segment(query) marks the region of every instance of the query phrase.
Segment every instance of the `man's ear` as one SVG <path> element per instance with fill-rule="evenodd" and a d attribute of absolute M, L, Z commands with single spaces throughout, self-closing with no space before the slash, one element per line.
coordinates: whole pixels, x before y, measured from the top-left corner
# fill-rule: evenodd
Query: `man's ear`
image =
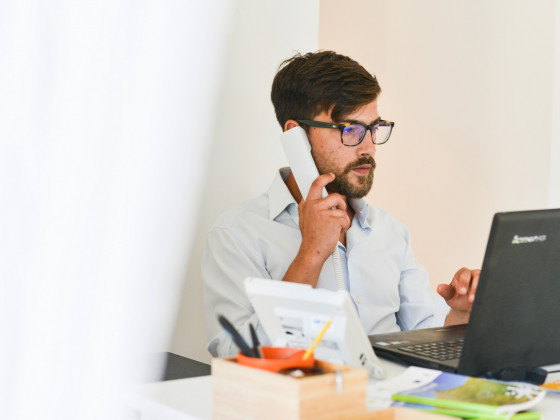
<path fill-rule="evenodd" d="M 284 125 L 284 131 L 287 131 L 292 128 L 296 126 L 299 126 L 299 124 L 297 121 L 293 120 L 287 120 L 285 124 Z"/>

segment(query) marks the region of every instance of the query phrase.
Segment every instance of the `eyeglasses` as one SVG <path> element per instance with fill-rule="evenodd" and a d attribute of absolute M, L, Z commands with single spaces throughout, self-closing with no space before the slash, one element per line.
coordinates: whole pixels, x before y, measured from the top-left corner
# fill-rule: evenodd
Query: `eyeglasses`
<path fill-rule="evenodd" d="M 368 130 L 371 132 L 373 143 L 376 145 L 384 144 L 388 141 L 391 133 L 394 126 L 394 122 L 379 120 L 375 123 L 369 126 L 361 123 L 344 123 L 340 124 L 309 120 L 297 120 L 299 123 L 313 127 L 337 129 L 341 131 L 341 142 L 347 146 L 358 146 L 363 140 Z"/>

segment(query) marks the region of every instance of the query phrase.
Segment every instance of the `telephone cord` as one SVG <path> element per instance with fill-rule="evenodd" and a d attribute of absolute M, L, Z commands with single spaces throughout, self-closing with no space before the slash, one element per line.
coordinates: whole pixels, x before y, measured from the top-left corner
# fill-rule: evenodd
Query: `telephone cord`
<path fill-rule="evenodd" d="M 340 258 L 339 250 L 337 245 L 333 253 L 332 252 L 332 257 L 334 269 L 335 276 L 338 290 L 346 290 L 346 287 L 343 274 Z"/>

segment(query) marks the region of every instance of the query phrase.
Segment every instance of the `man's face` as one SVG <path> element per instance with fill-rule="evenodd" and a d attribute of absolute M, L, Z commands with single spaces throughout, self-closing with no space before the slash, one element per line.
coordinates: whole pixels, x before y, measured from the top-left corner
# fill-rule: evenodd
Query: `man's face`
<path fill-rule="evenodd" d="M 336 192 L 349 198 L 359 198 L 365 196 L 371 189 L 374 175 L 375 163 L 374 157 L 376 150 L 369 130 L 362 142 L 356 146 L 346 146 L 342 144 L 340 131 L 335 129 L 310 127 L 308 134 L 312 147 L 312 155 L 320 174 L 329 173 L 334 173 L 336 177 L 334 181 L 327 186 L 328 192 Z M 372 125 L 379 117 L 376 100 L 346 116 L 341 122 L 359 122 L 366 125 Z M 317 121 L 332 122 L 330 111 L 320 113 L 312 119 Z"/>

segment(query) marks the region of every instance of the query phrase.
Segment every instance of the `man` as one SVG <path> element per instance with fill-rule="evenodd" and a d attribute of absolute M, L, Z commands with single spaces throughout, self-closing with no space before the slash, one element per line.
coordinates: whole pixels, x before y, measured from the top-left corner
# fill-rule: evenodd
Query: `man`
<path fill-rule="evenodd" d="M 247 276 L 310 284 L 314 287 L 336 290 L 337 285 L 332 264 L 328 263 L 335 248 L 339 248 L 345 285 L 353 299 L 366 332 L 370 334 L 467 322 L 478 282 L 479 270 L 460 269 L 449 284 L 440 284 L 437 290 L 447 303 L 448 307 L 432 293 L 427 274 L 414 257 L 407 228 L 383 210 L 369 205 L 363 198 L 371 189 L 374 175 L 376 146 L 388 141 L 393 123 L 382 120 L 378 111 L 377 98 L 381 90 L 376 79 L 354 60 L 330 51 L 295 56 L 282 63 L 273 83 L 271 96 L 278 121 L 284 131 L 299 125 L 305 129 L 312 147 L 312 155 L 320 175 L 312 184 L 307 197 L 303 197 L 289 168 L 281 168 L 267 193 L 222 215 L 211 229 L 202 268 L 205 287 L 209 350 L 214 357 L 235 354 L 238 350 L 216 321 L 216 314 L 224 314 L 245 337 L 249 338 L 249 324 L 256 326 L 260 341 L 267 344 L 268 340 L 244 292 L 243 281 Z M 326 198 L 320 195 L 324 186 L 330 194 Z"/>

